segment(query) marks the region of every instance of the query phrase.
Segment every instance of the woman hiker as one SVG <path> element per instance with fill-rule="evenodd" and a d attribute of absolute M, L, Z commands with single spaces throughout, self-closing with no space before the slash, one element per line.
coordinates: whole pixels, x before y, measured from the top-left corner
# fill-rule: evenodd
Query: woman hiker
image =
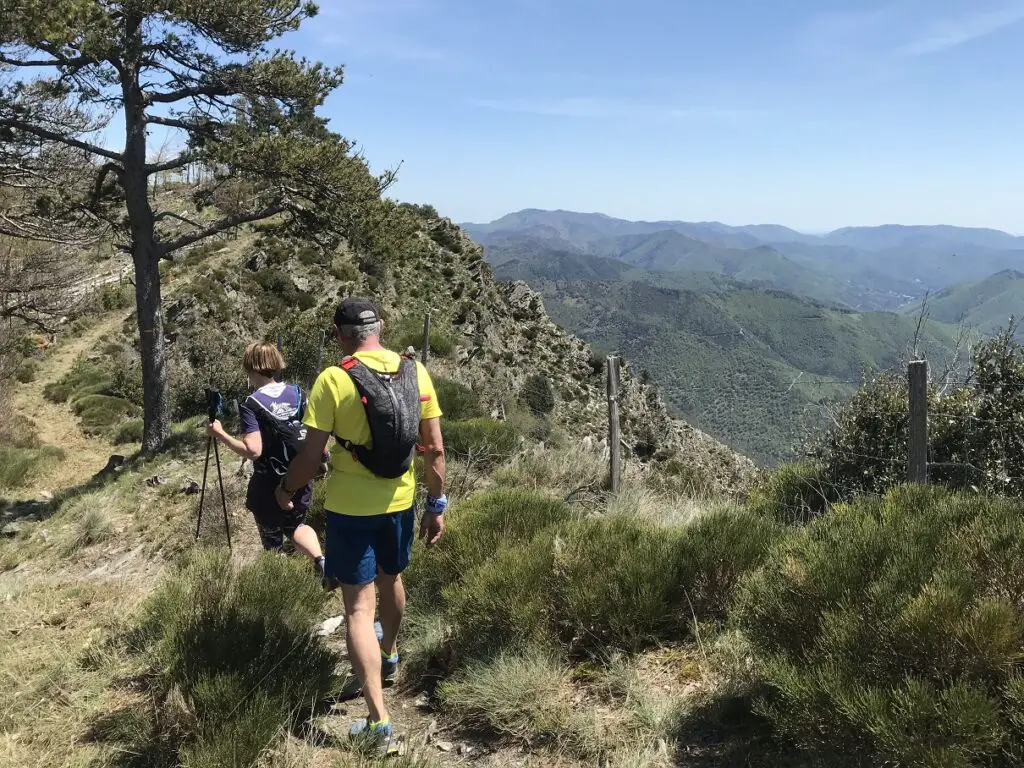
<path fill-rule="evenodd" d="M 246 507 L 253 514 L 264 550 L 283 552 L 284 537 L 289 537 L 299 552 L 311 559 L 318 576 L 328 587 L 324 574 L 324 557 L 316 532 L 303 521 L 312 501 L 313 482 L 307 483 L 292 496 L 292 509 L 283 510 L 275 498 L 275 492 L 288 468 L 294 446 L 289 443 L 304 436 L 303 420 L 306 400 L 301 388 L 278 380 L 286 364 L 281 352 L 270 342 L 254 342 L 245 349 L 242 366 L 254 391 L 239 407 L 242 435 L 241 439 L 230 436 L 217 419 L 208 425 L 207 432 L 239 456 L 253 461 L 254 472 L 249 482 L 246 497 Z"/>

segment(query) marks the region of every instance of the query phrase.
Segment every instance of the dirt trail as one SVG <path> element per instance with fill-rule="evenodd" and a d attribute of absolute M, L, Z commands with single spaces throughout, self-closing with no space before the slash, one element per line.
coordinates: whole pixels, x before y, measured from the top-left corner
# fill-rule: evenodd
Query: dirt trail
<path fill-rule="evenodd" d="M 68 404 L 54 404 L 43 396 L 45 386 L 60 379 L 70 368 L 78 357 L 94 349 L 99 339 L 117 328 L 123 319 L 119 313 L 103 317 L 96 325 L 79 335 L 62 341 L 43 363 L 39 376 L 34 382 L 18 386 L 13 394 L 12 401 L 16 412 L 29 418 L 35 423 L 38 437 L 43 445 L 59 447 L 65 451 L 65 459 L 59 464 L 59 469 L 32 485 L 19 491 L 18 495 L 25 498 L 36 497 L 42 492 L 51 493 L 86 482 L 105 465 L 110 455 L 110 444 L 104 441 L 86 436 L 78 426 L 77 418 Z"/>

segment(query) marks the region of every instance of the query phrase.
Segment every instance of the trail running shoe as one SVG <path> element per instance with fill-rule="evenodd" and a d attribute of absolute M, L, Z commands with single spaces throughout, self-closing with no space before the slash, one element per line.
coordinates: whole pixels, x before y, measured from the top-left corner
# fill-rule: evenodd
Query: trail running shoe
<path fill-rule="evenodd" d="M 400 656 L 397 651 L 393 654 L 389 656 L 382 649 L 382 684 L 386 687 L 395 683 L 398 675 L 398 668 L 400 660 Z"/>
<path fill-rule="evenodd" d="M 358 743 L 367 745 L 380 750 L 385 754 L 393 754 L 398 752 L 398 745 L 395 741 L 393 727 L 390 721 L 384 722 L 370 722 L 366 719 L 360 719 L 353 724 L 350 731 L 350 739 Z"/>

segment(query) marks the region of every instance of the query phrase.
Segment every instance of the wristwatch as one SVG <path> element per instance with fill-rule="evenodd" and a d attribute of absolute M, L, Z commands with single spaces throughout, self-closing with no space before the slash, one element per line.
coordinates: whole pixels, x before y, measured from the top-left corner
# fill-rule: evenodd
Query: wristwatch
<path fill-rule="evenodd" d="M 426 500 L 426 509 L 428 513 L 438 515 L 443 515 L 446 510 L 448 502 L 446 495 L 442 494 L 442 496 L 438 498 L 434 498 L 428 494 Z"/>
<path fill-rule="evenodd" d="M 293 496 L 298 491 L 292 491 L 287 488 L 286 483 L 286 477 L 283 477 L 279 485 L 279 489 L 285 493 L 289 497 Z"/>

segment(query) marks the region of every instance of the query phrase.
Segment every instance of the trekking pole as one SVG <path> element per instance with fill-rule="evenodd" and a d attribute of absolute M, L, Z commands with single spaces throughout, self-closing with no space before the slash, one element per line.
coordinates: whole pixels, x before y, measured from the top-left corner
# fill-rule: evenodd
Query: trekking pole
<path fill-rule="evenodd" d="M 226 498 L 219 455 L 219 447 L 215 438 L 211 435 L 208 439 L 206 460 L 200 501 L 199 518 L 197 525 L 196 539 L 198 540 L 200 533 L 202 515 L 207 484 L 210 454 L 212 447 L 216 465 L 218 481 L 220 489 L 225 527 L 229 550 L 232 550 L 230 527 L 227 513 Z M 206 394 L 208 413 L 208 423 L 213 423 L 224 407 L 224 401 L 218 389 L 206 389 Z"/>
<path fill-rule="evenodd" d="M 221 463 L 219 457 L 219 448 L 215 440 L 214 442 L 214 453 L 220 490 L 222 501 L 223 515 L 227 540 L 230 552 L 232 549 L 231 535 L 226 503 L 226 499 L 221 469 Z"/>
<path fill-rule="evenodd" d="M 198 516 L 195 539 L 198 541 L 200 534 L 207 480 L 211 451 L 214 441 L 213 435 L 208 437 L 203 479 L 201 489 L 201 494 L 199 503 Z"/>

